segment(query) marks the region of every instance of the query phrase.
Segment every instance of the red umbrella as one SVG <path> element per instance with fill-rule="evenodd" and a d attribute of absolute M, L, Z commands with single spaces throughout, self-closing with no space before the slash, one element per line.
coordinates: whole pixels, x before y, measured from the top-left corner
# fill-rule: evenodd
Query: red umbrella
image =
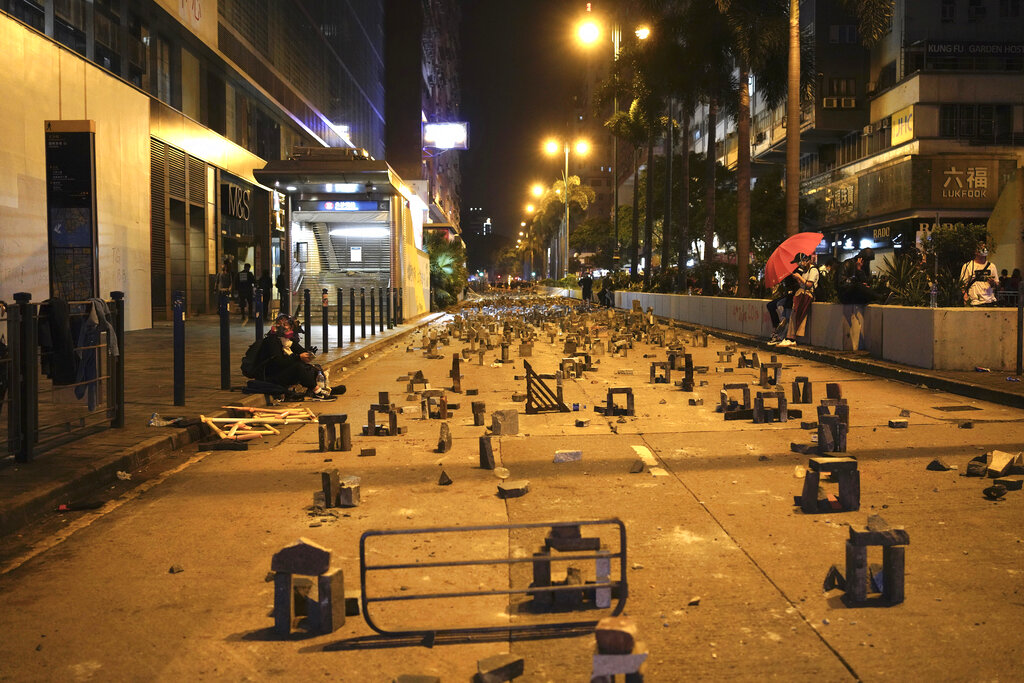
<path fill-rule="evenodd" d="M 788 238 L 776 248 L 767 261 L 765 272 L 765 285 L 772 288 L 796 270 L 797 264 L 792 262 L 798 253 L 813 254 L 823 238 L 823 234 L 816 232 L 802 232 Z"/>

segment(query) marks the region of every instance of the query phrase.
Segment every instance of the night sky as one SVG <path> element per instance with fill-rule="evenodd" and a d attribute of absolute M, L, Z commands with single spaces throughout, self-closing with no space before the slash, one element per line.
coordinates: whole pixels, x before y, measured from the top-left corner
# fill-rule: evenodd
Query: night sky
<path fill-rule="evenodd" d="M 474 0 L 463 4 L 462 69 L 462 116 L 470 125 L 470 149 L 462 153 L 462 214 L 464 222 L 471 206 L 483 207 L 490 216 L 496 232 L 510 237 L 519 231 L 531 182 L 550 183 L 560 176 L 560 162 L 546 157 L 541 150 L 542 140 L 565 131 L 570 90 L 585 65 L 585 54 L 573 41 L 573 29 L 584 8 L 585 2 L 545 0 Z"/>

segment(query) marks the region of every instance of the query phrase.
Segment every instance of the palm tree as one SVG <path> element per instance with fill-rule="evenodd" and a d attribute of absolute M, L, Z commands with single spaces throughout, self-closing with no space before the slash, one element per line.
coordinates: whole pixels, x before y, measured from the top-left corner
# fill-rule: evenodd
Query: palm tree
<path fill-rule="evenodd" d="M 737 85 L 737 249 L 736 253 L 738 270 L 737 276 L 738 294 L 745 297 L 748 293 L 748 285 L 750 250 L 750 188 L 751 172 L 750 149 L 750 102 L 749 79 L 752 74 L 758 77 L 759 89 L 765 97 L 768 107 L 781 100 L 782 90 L 775 85 L 780 81 L 772 71 L 777 62 L 772 58 L 778 54 L 785 43 L 785 0 L 716 0 L 719 9 L 726 18 L 731 29 L 731 44 L 739 74 Z"/>
<path fill-rule="evenodd" d="M 801 89 L 801 60 L 799 0 L 789 0 L 789 30 L 788 53 L 787 94 L 786 173 L 786 232 L 790 235 L 799 232 L 799 164 Z M 856 15 L 862 44 L 866 47 L 871 47 L 884 35 L 891 21 L 894 9 L 894 0 L 842 0 L 843 5 L 852 13 Z"/>
<path fill-rule="evenodd" d="M 637 193 L 639 184 L 639 151 L 647 137 L 645 121 L 646 117 L 642 109 L 640 99 L 634 99 L 628 110 L 616 112 L 605 124 L 615 137 L 627 143 L 632 147 L 633 164 L 633 184 L 634 192 L 632 218 L 632 229 L 630 251 L 630 273 L 631 279 L 635 279 L 637 275 L 639 234 Z"/>

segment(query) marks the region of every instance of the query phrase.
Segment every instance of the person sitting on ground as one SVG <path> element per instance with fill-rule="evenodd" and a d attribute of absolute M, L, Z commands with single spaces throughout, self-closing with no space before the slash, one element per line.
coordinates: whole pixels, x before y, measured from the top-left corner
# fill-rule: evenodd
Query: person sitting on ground
<path fill-rule="evenodd" d="M 294 320 L 283 314 L 275 320 L 261 347 L 259 360 L 266 381 L 288 389 L 299 384 L 305 389 L 307 398 L 329 399 L 335 392 L 320 383 L 321 369 L 312 362 L 315 355 L 298 343 Z"/>
<path fill-rule="evenodd" d="M 870 287 L 871 281 L 870 263 L 874 257 L 873 249 L 865 248 L 860 251 L 856 257 L 846 260 L 839 267 L 837 286 L 838 301 L 842 304 L 866 305 L 876 303 L 883 298 Z"/>
<path fill-rule="evenodd" d="M 997 268 L 988 258 L 988 251 L 985 242 L 979 242 L 975 250 L 974 258 L 963 265 L 960 275 L 960 282 L 964 289 L 963 299 L 965 303 L 973 307 L 993 307 L 997 305 L 996 288 L 998 284 Z"/>

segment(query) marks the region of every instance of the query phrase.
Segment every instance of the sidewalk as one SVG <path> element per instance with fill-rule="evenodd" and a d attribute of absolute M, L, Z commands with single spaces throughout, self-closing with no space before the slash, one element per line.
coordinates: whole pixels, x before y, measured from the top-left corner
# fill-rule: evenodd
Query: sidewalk
<path fill-rule="evenodd" d="M 154 412 L 164 417 L 188 417 L 224 415 L 223 405 L 263 405 L 263 396 L 220 390 L 220 361 L 219 318 L 211 315 L 186 319 L 186 375 L 185 406 L 173 406 L 172 345 L 172 323 L 158 321 L 152 329 L 127 332 L 125 347 L 125 428 L 105 429 L 77 436 L 67 443 L 38 451 L 28 464 L 16 463 L 12 457 L 0 461 L 0 537 L 8 534 L 64 503 L 81 502 L 116 480 L 117 471 L 130 472 L 163 454 L 199 440 L 203 435 L 201 428 L 151 428 L 147 423 Z M 362 339 L 357 325 L 355 345 L 350 342 L 346 325 L 344 349 L 336 349 L 336 329 L 330 329 L 332 348 L 324 354 L 320 328 L 314 326 L 311 343 L 321 349 L 318 360 L 327 370 L 409 335 L 412 331 L 443 314 L 429 314 L 392 329 Z M 239 388 L 246 382 L 239 369 L 243 353 L 255 339 L 254 325 L 240 325 L 237 316 L 233 316 L 230 329 L 232 386 Z"/>

